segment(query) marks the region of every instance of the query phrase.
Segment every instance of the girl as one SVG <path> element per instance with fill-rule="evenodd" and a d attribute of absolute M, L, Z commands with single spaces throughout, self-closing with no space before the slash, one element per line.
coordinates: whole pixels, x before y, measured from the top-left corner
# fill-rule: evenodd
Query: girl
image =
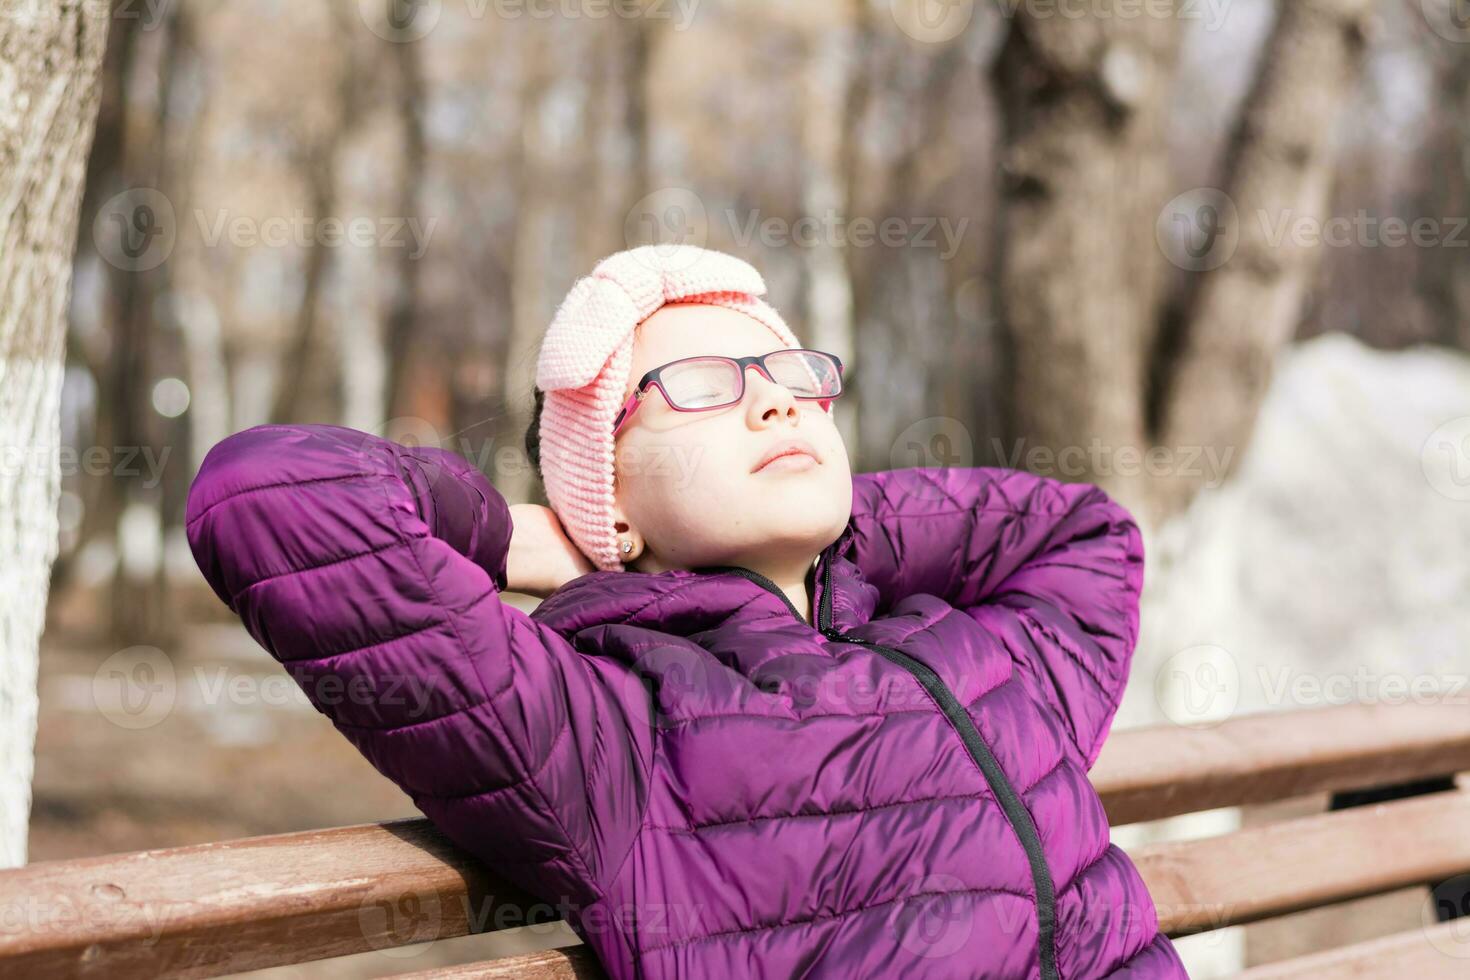
<path fill-rule="evenodd" d="M 212 447 L 189 493 L 187 529 L 193 553 L 211 586 L 344 734 L 448 836 L 496 872 L 560 908 L 612 977 L 1152 978 L 1185 976 L 1137 870 L 1110 840 L 1105 813 L 1086 777 L 1118 708 L 1136 638 L 1143 549 L 1134 521 L 1099 489 L 993 468 L 911 469 L 853 475 L 831 411 L 843 388 L 839 358 L 803 347 L 762 297 L 766 286 L 751 265 L 717 251 L 649 246 L 611 255 L 572 288 L 548 329 L 537 361 L 537 418 L 526 438 L 552 507 L 510 506 L 476 467 L 451 451 L 413 448 L 335 425 L 257 425 Z M 545 597 L 529 616 L 499 598 L 508 588 Z"/>

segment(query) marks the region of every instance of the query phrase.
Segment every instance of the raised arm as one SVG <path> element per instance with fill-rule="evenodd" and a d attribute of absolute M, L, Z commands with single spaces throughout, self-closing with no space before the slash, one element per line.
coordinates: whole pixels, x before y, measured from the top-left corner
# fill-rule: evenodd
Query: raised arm
<path fill-rule="evenodd" d="M 307 424 L 258 426 L 230 436 L 210 449 L 189 492 L 186 531 L 196 561 L 213 589 L 265 649 L 286 667 L 311 700 L 383 774 L 398 784 L 445 833 L 476 855 L 503 868 L 541 868 L 531 878 L 577 900 L 589 899 L 573 883 L 602 880 L 594 853 L 621 855 L 620 834 L 630 847 L 637 820 L 620 825 L 611 809 L 599 805 L 594 825 L 591 800 L 614 785 L 641 785 L 648 749 L 630 729 L 596 664 L 501 598 L 512 527 L 507 503 L 479 470 L 459 455 L 440 449 L 410 448 L 348 427 Z"/>
<path fill-rule="evenodd" d="M 920 593 L 941 597 L 988 627 L 1006 646 L 1014 660 L 1065 721 L 1089 767 L 1094 762 L 1121 699 L 1138 634 L 1138 600 L 1143 580 L 1143 542 L 1129 512 L 1094 485 L 1064 483 L 1020 471 L 998 468 L 915 468 L 854 475 L 854 560 L 878 591 L 882 609 Z"/>

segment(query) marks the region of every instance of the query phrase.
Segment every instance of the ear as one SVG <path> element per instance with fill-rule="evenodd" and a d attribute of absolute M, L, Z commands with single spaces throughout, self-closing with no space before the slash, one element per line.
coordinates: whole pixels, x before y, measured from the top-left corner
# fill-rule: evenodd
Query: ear
<path fill-rule="evenodd" d="M 634 528 L 620 505 L 615 503 L 614 512 L 614 528 L 619 540 L 619 558 L 626 564 L 635 561 L 644 552 L 644 541 L 641 534 Z M 623 542 L 629 542 L 632 546 L 631 550 L 623 552 Z"/>

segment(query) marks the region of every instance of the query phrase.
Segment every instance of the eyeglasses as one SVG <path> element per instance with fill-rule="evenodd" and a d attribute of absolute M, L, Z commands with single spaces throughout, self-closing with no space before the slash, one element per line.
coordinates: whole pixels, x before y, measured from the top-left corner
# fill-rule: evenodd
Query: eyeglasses
<path fill-rule="evenodd" d="M 831 400 L 842 394 L 842 363 L 836 355 L 816 350 L 795 348 L 775 351 L 762 355 L 735 358 L 710 355 L 679 359 L 652 369 L 644 375 L 614 421 L 614 438 L 646 396 L 649 388 L 657 386 L 672 409 L 682 412 L 699 412 L 724 408 L 739 402 L 745 394 L 745 371 L 754 365 L 772 383 L 783 384 L 798 400 L 819 400 L 825 412 Z"/>

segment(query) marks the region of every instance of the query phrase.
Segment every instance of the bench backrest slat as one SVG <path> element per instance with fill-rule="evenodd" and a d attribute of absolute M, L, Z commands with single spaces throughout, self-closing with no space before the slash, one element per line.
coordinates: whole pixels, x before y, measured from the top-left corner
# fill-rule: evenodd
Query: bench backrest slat
<path fill-rule="evenodd" d="M 1226 806 L 1269 802 L 1311 793 L 1381 785 L 1470 770 L 1470 706 L 1449 701 L 1435 704 L 1368 704 L 1240 716 L 1213 727 L 1196 729 L 1169 725 L 1118 732 L 1109 739 L 1090 775 L 1114 826 Z"/>
<path fill-rule="evenodd" d="M 11 927 L 0 932 L 0 974 L 41 978 L 81 975 L 89 962 L 105 963 L 106 977 L 157 976 L 206 977 L 469 934 L 472 916 L 489 923 L 526 924 L 520 913 L 538 907 L 526 894 L 493 878 L 441 837 L 425 820 L 405 820 L 70 861 L 44 862 L 0 873 L 0 908 Z"/>

